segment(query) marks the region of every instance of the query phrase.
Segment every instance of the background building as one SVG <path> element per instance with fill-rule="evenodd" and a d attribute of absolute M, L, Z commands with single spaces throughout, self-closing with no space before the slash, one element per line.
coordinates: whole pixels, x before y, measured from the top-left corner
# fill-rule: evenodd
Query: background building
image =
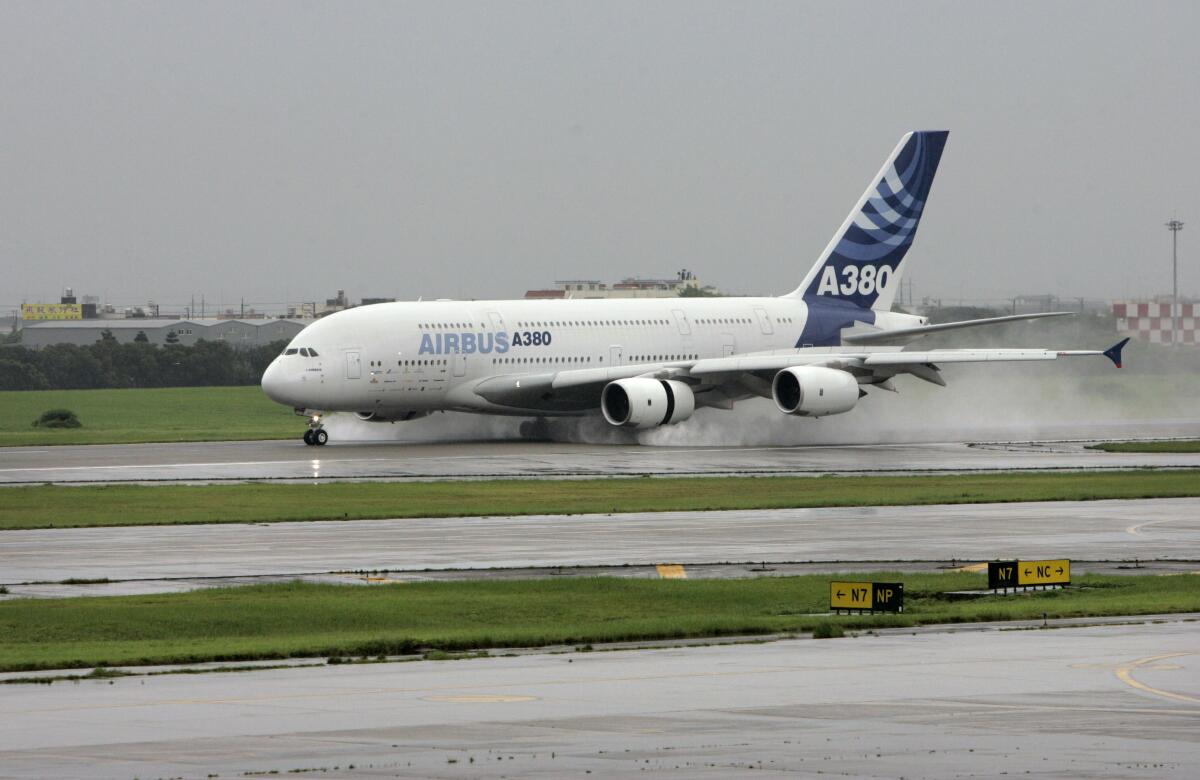
<path fill-rule="evenodd" d="M 134 319 L 105 320 L 55 320 L 25 321 L 20 343 L 30 348 L 37 349 L 53 344 L 88 345 L 110 336 L 121 343 L 141 341 L 159 345 L 174 344 L 191 345 L 202 339 L 209 341 L 223 341 L 235 348 L 250 348 L 281 340 L 290 340 L 306 326 L 307 322 L 284 319 L 249 320 L 208 318 L 200 319 Z"/>
<path fill-rule="evenodd" d="M 722 294 L 714 286 L 701 286 L 693 272 L 682 268 L 674 278 L 664 279 L 629 277 L 611 285 L 597 280 L 556 280 L 552 288 L 526 291 L 525 299 L 552 299 L 575 298 L 591 299 L 608 298 L 649 298 L 678 297 L 687 295 L 714 296 Z"/>
<path fill-rule="evenodd" d="M 1112 309 L 1118 332 L 1140 341 L 1159 344 L 1197 345 L 1200 341 L 1197 336 L 1197 316 L 1200 312 L 1200 306 L 1190 301 L 1181 301 L 1176 308 L 1174 322 L 1171 314 L 1172 304 L 1170 299 L 1150 301 L 1125 300 L 1113 302 Z M 1177 330 L 1178 342 L 1174 341 L 1173 334 Z"/>

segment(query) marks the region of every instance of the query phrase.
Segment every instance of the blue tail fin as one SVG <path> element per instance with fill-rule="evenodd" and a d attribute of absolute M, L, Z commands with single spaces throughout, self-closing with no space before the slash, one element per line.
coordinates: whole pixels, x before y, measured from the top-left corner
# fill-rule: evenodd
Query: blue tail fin
<path fill-rule="evenodd" d="M 948 135 L 948 131 L 915 131 L 905 135 L 798 289 L 791 293 L 792 297 L 823 297 L 841 299 L 862 308 L 889 310 L 900 284 L 901 264 L 914 238 Z"/>

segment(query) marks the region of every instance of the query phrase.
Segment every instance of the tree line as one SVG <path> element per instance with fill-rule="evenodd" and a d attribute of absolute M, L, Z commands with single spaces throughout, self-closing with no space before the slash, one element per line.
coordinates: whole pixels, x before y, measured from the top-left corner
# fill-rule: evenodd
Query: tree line
<path fill-rule="evenodd" d="M 173 343 L 162 347 L 144 342 L 120 343 L 108 338 L 89 345 L 57 344 L 36 351 L 16 344 L 0 347 L 0 390 L 29 390 L 253 385 L 258 383 L 267 366 L 285 348 L 286 342 L 278 341 L 255 348 L 236 350 L 221 341 L 200 341 L 190 347 Z"/>

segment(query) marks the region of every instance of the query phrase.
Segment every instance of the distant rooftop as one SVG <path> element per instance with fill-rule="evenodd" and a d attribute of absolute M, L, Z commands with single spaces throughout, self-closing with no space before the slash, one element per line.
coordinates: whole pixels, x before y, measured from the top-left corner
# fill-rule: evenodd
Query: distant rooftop
<path fill-rule="evenodd" d="M 257 327 L 281 321 L 296 322 L 297 320 L 284 318 L 266 319 L 230 319 L 208 318 L 178 319 L 168 318 L 130 318 L 126 319 L 37 320 L 25 321 L 21 324 L 26 328 L 51 329 L 66 328 L 91 328 L 99 330 L 138 329 L 184 326 L 210 327 L 224 323 L 237 323 Z"/>

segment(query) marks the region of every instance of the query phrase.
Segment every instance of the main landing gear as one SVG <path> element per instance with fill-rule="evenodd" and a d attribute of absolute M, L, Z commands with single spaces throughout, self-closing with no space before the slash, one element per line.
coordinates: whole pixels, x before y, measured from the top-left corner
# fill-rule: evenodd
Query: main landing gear
<path fill-rule="evenodd" d="M 321 424 L 321 419 L 319 415 L 315 415 L 310 418 L 309 425 L 309 430 L 306 430 L 303 436 L 303 440 L 306 445 L 313 446 L 321 446 L 326 444 L 328 440 L 328 434 Z"/>

